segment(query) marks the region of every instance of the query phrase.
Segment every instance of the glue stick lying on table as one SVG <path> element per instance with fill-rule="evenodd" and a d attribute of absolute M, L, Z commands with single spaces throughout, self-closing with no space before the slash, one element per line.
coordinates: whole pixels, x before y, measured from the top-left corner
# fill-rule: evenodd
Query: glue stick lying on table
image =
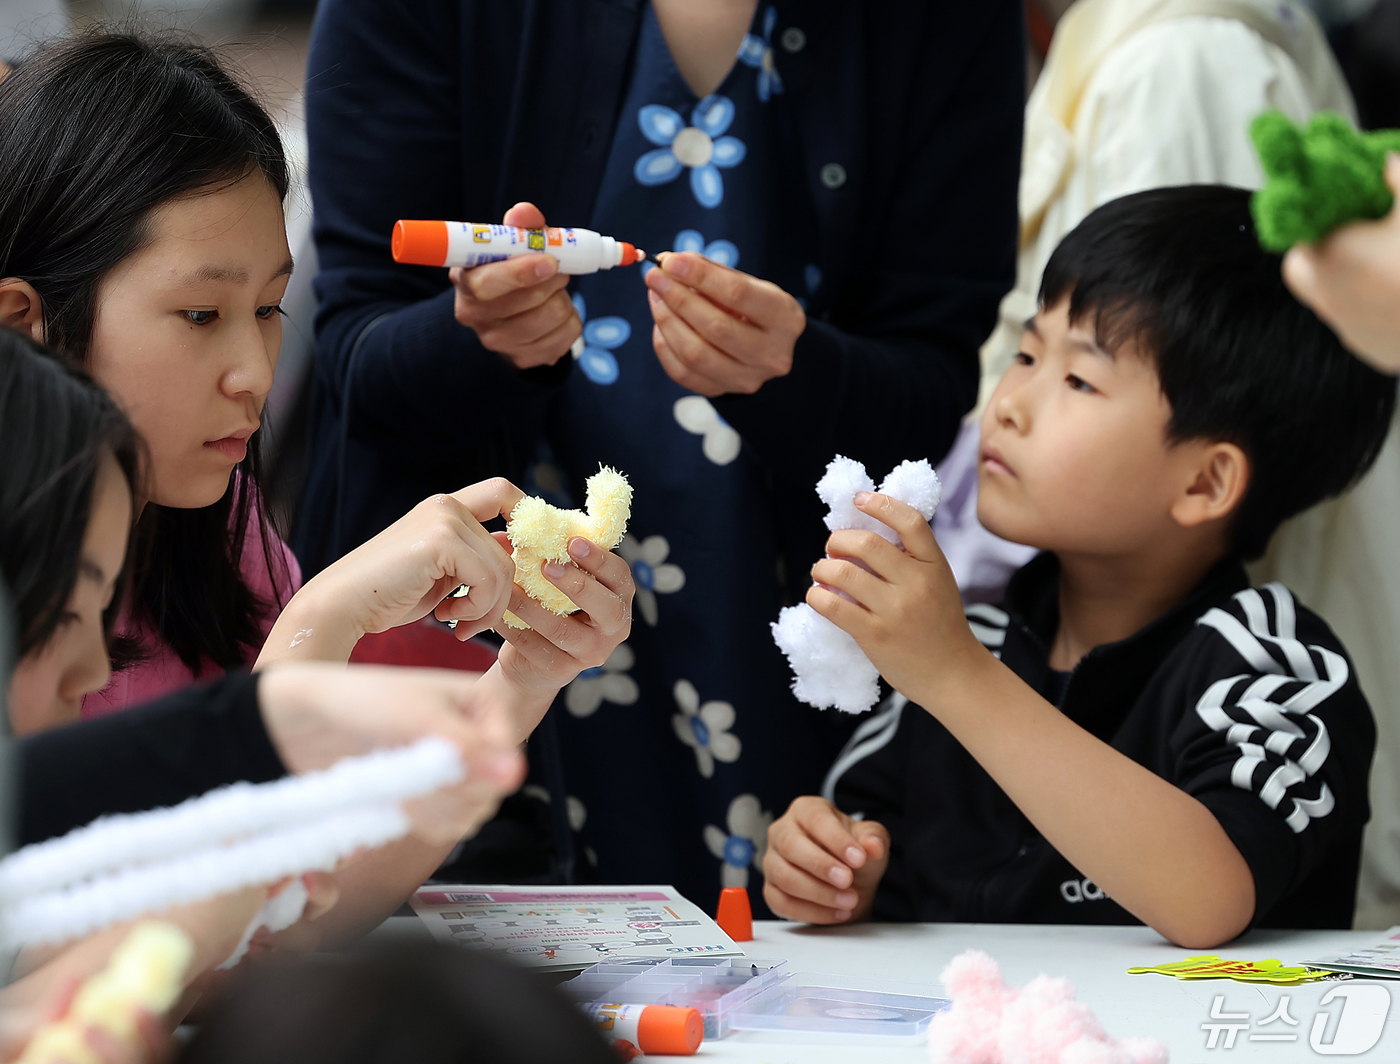
<path fill-rule="evenodd" d="M 694 1055 L 703 1040 L 703 1019 L 697 1009 L 679 1006 L 630 1004 L 594 1004 L 581 1005 L 601 1036 L 611 1044 L 622 1060 L 627 1061 L 640 1054 L 677 1055 Z"/>
<path fill-rule="evenodd" d="M 530 229 L 502 224 L 481 224 L 451 221 L 399 220 L 395 225 L 391 240 L 392 258 L 401 263 L 445 267 L 473 267 L 531 253 L 543 252 L 558 259 L 561 273 L 573 275 L 589 274 L 642 261 L 646 255 L 631 244 L 585 229 L 551 227 Z"/>

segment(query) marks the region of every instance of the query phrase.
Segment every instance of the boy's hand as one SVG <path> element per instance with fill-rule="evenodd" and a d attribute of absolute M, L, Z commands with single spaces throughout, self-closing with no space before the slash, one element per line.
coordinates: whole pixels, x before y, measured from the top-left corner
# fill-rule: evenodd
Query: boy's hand
<path fill-rule="evenodd" d="M 844 923 L 864 918 L 872 906 L 875 892 L 888 864 L 890 843 L 887 830 L 877 822 L 854 820 L 821 797 L 805 796 L 795 799 L 785 814 L 768 828 L 768 845 L 763 864 L 765 901 L 779 917 L 816 924 Z"/>
<path fill-rule="evenodd" d="M 630 633 L 635 587 L 630 566 L 624 559 L 578 536 L 568 543 L 573 565 L 546 562 L 542 568 L 543 575 L 579 607 L 579 611 L 562 617 L 542 607 L 514 585 L 508 609 L 529 625 L 531 629 L 515 629 L 501 623 L 496 630 L 508 644 L 501 649 L 499 663 L 503 677 L 527 691 L 551 696 L 585 669 L 599 667 Z"/>
<path fill-rule="evenodd" d="M 891 686 L 915 702 L 932 709 L 938 690 L 955 680 L 960 666 L 976 662 L 987 653 L 970 633 L 954 577 L 926 521 L 914 508 L 878 493 L 862 492 L 855 496 L 856 507 L 894 529 L 904 544 L 903 551 L 872 531 L 840 529 L 828 537 L 827 556 L 811 569 L 816 584 L 807 592 L 806 601 L 819 613 L 850 634 Z"/>

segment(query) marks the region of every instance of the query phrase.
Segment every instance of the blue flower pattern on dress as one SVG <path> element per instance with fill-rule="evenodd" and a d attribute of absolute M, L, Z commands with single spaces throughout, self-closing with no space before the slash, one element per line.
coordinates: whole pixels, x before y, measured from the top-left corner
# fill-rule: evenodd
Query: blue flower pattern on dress
<path fill-rule="evenodd" d="M 714 208 L 723 201 L 724 185 L 719 169 L 736 167 L 747 155 L 746 145 L 736 137 L 723 135 L 733 122 L 736 107 L 729 97 L 713 94 L 699 101 L 691 111 L 691 124 L 687 126 L 680 113 L 667 106 L 651 103 L 638 111 L 638 123 L 643 135 L 659 148 L 639 156 L 634 168 L 634 176 L 643 185 L 653 186 L 672 182 L 685 167 L 691 169 L 690 184 L 697 201 L 706 208 Z"/>
<path fill-rule="evenodd" d="M 608 316 L 589 321 L 583 295 L 576 293 L 571 299 L 581 321 L 585 322 L 583 334 L 584 347 L 577 357 L 579 365 L 588 379 L 599 385 L 609 385 L 614 383 L 619 375 L 618 362 L 612 350 L 626 343 L 632 332 L 630 323 L 622 317 Z"/>
<path fill-rule="evenodd" d="M 765 103 L 769 101 L 771 95 L 783 92 L 783 85 L 775 64 L 772 35 L 778 16 L 776 8 L 770 7 L 765 11 L 762 37 L 751 33 L 747 34 L 741 43 L 738 55 L 739 60 L 748 66 L 758 70 L 757 83 L 757 93 L 759 100 Z"/>
<path fill-rule="evenodd" d="M 777 546 L 772 536 L 755 541 L 752 523 L 770 521 L 772 498 L 765 468 L 711 401 L 673 382 L 652 349 L 653 323 L 646 290 L 627 269 L 578 277 L 571 286 L 585 331 L 575 370 L 554 393 L 544 431 L 552 448 L 536 467 L 542 487 L 557 464 L 577 506 L 585 479 L 603 463 L 625 470 L 635 489 L 632 528 L 618 550 L 635 576 L 637 621 L 628 640 L 603 667 L 585 672 L 566 688 L 556 706 L 565 787 L 589 808 L 580 848 L 595 853 L 602 882 L 671 882 L 703 904 L 712 903 L 717 868 L 724 885 L 743 885 L 759 873 L 770 810 L 784 808 L 798 793 L 814 793 L 835 753 L 819 719 L 790 695 L 790 676 L 767 631 L 780 603 Z M 754 98 L 782 88 L 741 54 L 717 92 L 698 100 L 679 75 L 649 4 L 589 226 L 647 248 L 695 252 L 798 293 L 809 288 L 802 267 L 816 260 L 818 236 L 801 210 L 801 193 L 779 179 L 781 96 L 766 106 Z M 760 7 L 750 32 L 757 41 L 777 23 Z"/>
<path fill-rule="evenodd" d="M 804 268 L 803 275 L 804 283 L 807 295 L 795 297 L 797 301 L 805 312 L 808 308 L 809 297 L 814 295 L 820 286 L 822 279 L 822 272 L 819 267 L 813 264 L 809 264 Z"/>

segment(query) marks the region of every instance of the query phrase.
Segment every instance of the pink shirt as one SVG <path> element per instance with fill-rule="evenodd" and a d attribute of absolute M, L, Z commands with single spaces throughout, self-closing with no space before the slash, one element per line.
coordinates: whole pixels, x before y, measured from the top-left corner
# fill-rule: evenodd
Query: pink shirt
<path fill-rule="evenodd" d="M 117 634 L 138 636 L 148 655 L 144 660 L 126 669 L 114 673 L 107 687 L 84 697 L 81 713 L 84 720 L 121 711 L 199 682 L 216 678 L 222 673 L 218 666 L 208 662 L 198 678 L 164 640 L 143 624 L 133 624 L 128 609 L 123 609 L 116 624 Z M 298 562 L 285 542 L 269 527 L 269 544 L 285 565 L 285 573 L 270 574 L 261 546 L 256 524 L 257 511 L 251 516 L 242 559 L 241 572 L 248 586 L 259 599 L 274 604 L 280 600 L 284 605 L 303 582 Z M 258 627 L 264 639 L 277 618 L 276 606 Z M 249 650 L 247 664 L 252 665 L 261 647 Z"/>

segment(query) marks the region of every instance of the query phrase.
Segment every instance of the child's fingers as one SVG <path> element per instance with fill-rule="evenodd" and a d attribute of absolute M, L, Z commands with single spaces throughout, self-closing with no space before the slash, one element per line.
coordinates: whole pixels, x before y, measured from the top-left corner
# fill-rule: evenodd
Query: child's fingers
<path fill-rule="evenodd" d="M 806 592 L 805 600 L 815 611 L 858 640 L 867 632 L 872 614 L 860 604 L 852 602 L 825 588 L 815 585 Z"/>
<path fill-rule="evenodd" d="M 517 585 L 512 592 L 508 609 L 527 624 L 542 639 L 556 649 L 556 654 L 549 657 L 556 661 L 558 652 L 570 653 L 570 648 L 585 643 L 591 633 L 588 626 L 575 617 L 559 615 L 547 610 L 527 595 Z M 538 661 L 542 655 L 536 654 L 526 654 L 533 661 Z"/>
<path fill-rule="evenodd" d="M 770 850 L 765 856 L 763 867 L 766 885 L 771 886 L 792 899 L 835 912 L 844 910 L 849 914 L 858 904 L 858 896 L 854 890 L 838 890 L 790 862 L 781 853 Z"/>
<path fill-rule="evenodd" d="M 1320 298 L 1318 278 L 1318 250 L 1314 246 L 1299 244 L 1290 249 L 1285 256 L 1282 267 L 1283 276 L 1286 284 L 1297 298 L 1311 307 L 1322 316 L 1326 316 L 1323 308 L 1319 307 Z"/>
<path fill-rule="evenodd" d="M 854 871 L 843 859 L 836 857 L 806 834 L 797 829 L 785 833 L 774 847 L 774 851 L 791 865 L 804 871 L 834 892 L 848 890 L 854 881 Z"/>
<path fill-rule="evenodd" d="M 769 882 L 765 882 L 763 894 L 766 902 L 773 913 L 783 919 L 815 925 L 830 925 L 849 921 L 851 915 L 850 911 L 832 909 L 786 895 Z"/>
<path fill-rule="evenodd" d="M 861 492 L 855 496 L 855 505 L 864 512 L 892 528 L 899 535 L 906 553 L 920 561 L 931 561 L 942 557 L 929 524 L 919 512 L 912 507 L 881 493 Z"/>
<path fill-rule="evenodd" d="M 857 529 L 845 529 L 833 532 L 828 538 L 826 548 L 827 556 L 856 559 L 886 581 L 892 578 L 908 560 L 908 556 L 892 543 L 873 531 Z"/>
<path fill-rule="evenodd" d="M 854 562 L 844 558 L 826 558 L 817 562 L 812 568 L 811 573 L 813 580 L 831 589 L 843 592 L 868 609 L 876 610 L 887 598 L 891 585 Z"/>
<path fill-rule="evenodd" d="M 852 831 L 864 851 L 871 860 L 882 860 L 888 856 L 890 848 L 890 839 L 888 831 L 882 824 L 874 821 L 855 821 L 852 825 Z"/>
<path fill-rule="evenodd" d="M 340 897 L 339 883 L 335 876 L 331 873 L 317 871 L 303 874 L 301 878 L 308 896 L 301 920 L 308 922 L 315 921 L 335 907 Z"/>
<path fill-rule="evenodd" d="M 801 796 L 792 803 L 789 812 L 797 825 L 830 853 L 852 867 L 859 867 L 865 862 L 865 853 L 854 831 L 861 822 L 853 821 L 824 798 L 813 796 Z"/>
<path fill-rule="evenodd" d="M 635 590 L 631 567 L 624 559 L 610 551 L 604 550 L 584 537 L 574 537 L 569 544 L 569 553 L 575 564 L 581 569 L 595 576 L 603 585 L 616 594 L 629 600 L 633 597 Z"/>
<path fill-rule="evenodd" d="M 595 577 L 575 567 L 548 562 L 542 568 L 543 575 L 573 601 L 580 609 L 579 613 L 571 616 L 600 633 L 616 632 L 628 624 L 630 617 L 630 606 L 617 594 L 603 586 Z"/>
<path fill-rule="evenodd" d="M 452 497 L 464 505 L 476 522 L 485 522 L 499 516 L 508 517 L 525 493 L 505 477 L 496 477 L 471 484 L 453 493 Z"/>
<path fill-rule="evenodd" d="M 546 672 L 564 656 L 561 650 L 532 629 L 518 629 L 502 623 L 493 629 L 534 667 L 542 672 Z"/>

